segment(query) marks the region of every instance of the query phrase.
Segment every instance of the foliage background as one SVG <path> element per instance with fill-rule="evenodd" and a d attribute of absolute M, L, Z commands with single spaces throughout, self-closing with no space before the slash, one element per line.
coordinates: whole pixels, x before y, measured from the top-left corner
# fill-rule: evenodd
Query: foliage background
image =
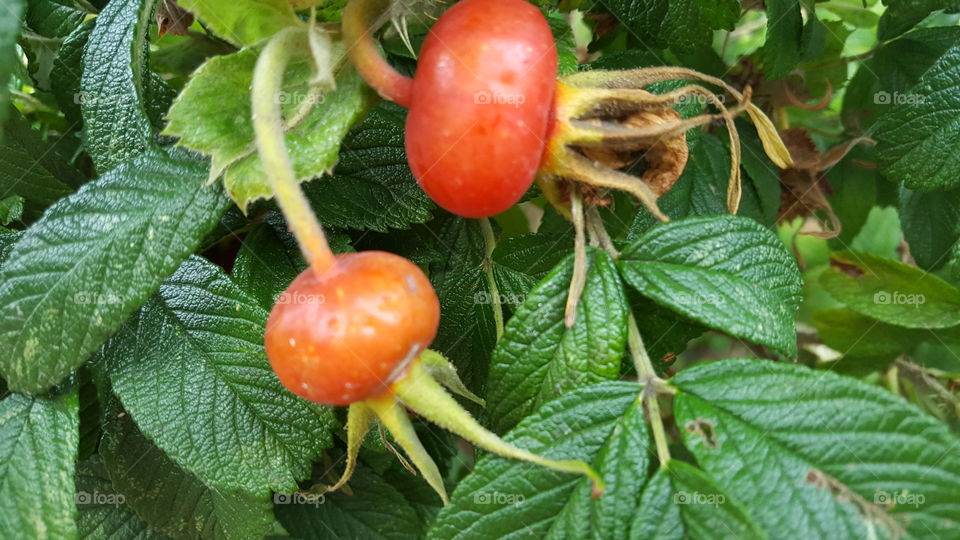
<path fill-rule="evenodd" d="M 540 2 L 555 31 L 563 72 L 668 65 L 691 67 L 753 89 L 754 99 L 786 130 L 797 167 L 781 173 L 767 160 L 751 127 L 742 123 L 744 198 L 740 217 L 723 216 L 729 160 L 721 126 L 688 133 L 691 161 L 661 205 L 674 221 L 664 226 L 619 194 L 600 213 L 621 254 L 590 250 L 587 286 L 573 329 L 561 324 L 571 272 L 572 228 L 533 191 L 524 204 L 495 218 L 493 239 L 479 223 L 439 211 L 416 187 L 403 153 L 404 110 L 378 101 L 347 65 L 338 68 L 336 92 L 316 94 L 307 57 L 291 65 L 285 80 L 284 111 L 298 120 L 286 135 L 295 168 L 337 251 L 382 249 L 406 256 L 426 268 L 441 300 L 443 317 L 435 348 L 453 361 L 469 387 L 488 400 L 478 417 L 508 440 L 548 456 L 592 460 L 609 485 L 604 497 L 591 500 L 587 481 L 522 463 L 475 454 L 444 431 L 420 422 L 421 437 L 445 473 L 454 501 L 444 509 L 427 485 L 409 473 L 376 435 L 368 440 L 350 490 L 312 499 L 296 491 L 337 474 L 344 454 L 343 412 L 307 403 L 286 392 L 270 371 L 262 346 L 264 323 L 276 296 L 305 265 L 275 206 L 253 143 L 248 86 L 262 40 L 306 16 L 281 0 L 182 0 L 194 23 L 170 0 L 0 0 L 0 375 L 0 532 L 36 538 L 255 538 L 274 535 L 307 538 L 623 538 L 956 538 L 960 533 L 960 245 L 960 32 L 955 1 L 911 0 L 720 0 L 627 0 Z M 631 313 L 668 391 L 661 398 L 672 460 L 656 452 L 627 346 Z M 407 21 L 416 48 L 442 5 L 414 5 Z M 390 30 L 382 43 L 394 65 L 411 72 L 416 59 Z M 336 27 L 343 1 L 318 3 L 319 19 Z M 499 342 L 492 298 L 501 297 L 508 322 Z M 680 104 L 681 114 L 695 114 L 697 104 Z"/>

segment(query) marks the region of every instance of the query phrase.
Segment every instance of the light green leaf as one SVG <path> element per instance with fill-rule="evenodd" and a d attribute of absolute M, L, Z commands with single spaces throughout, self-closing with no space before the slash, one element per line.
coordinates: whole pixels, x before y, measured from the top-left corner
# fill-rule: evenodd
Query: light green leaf
<path fill-rule="evenodd" d="M 848 309 L 839 309 L 820 310 L 815 313 L 812 321 L 820 337 L 825 344 L 847 357 L 878 359 L 877 367 L 894 360 L 898 356 L 913 349 L 917 344 L 927 339 L 937 341 L 937 335 L 941 340 L 960 341 L 958 332 L 939 332 L 935 335 L 928 330 L 910 329 L 881 322 Z"/>
<path fill-rule="evenodd" d="M 882 389 L 837 374 L 763 360 L 734 359 L 699 365 L 681 372 L 671 380 L 678 389 L 673 408 L 686 446 L 695 455 L 698 463 L 746 507 L 759 524 L 775 537 L 786 533 L 791 538 L 904 538 L 904 529 L 910 538 L 949 538 L 960 526 L 960 502 L 955 495 L 960 491 L 960 441 L 945 425 Z"/>
<path fill-rule="evenodd" d="M 155 531 L 179 539 L 211 539 L 215 540 L 260 539 L 275 525 L 268 496 L 255 497 L 248 494 L 211 488 L 190 473 L 182 469 L 140 432 L 130 416 L 123 410 L 114 396 L 105 402 L 104 417 L 104 437 L 100 450 L 104 465 L 114 489 L 148 526 Z"/>
<path fill-rule="evenodd" d="M 642 235 L 620 255 L 620 268 L 627 282 L 643 295 L 706 326 L 768 347 L 785 356 L 796 355 L 794 317 L 801 298 L 801 278 L 794 259 L 775 235 L 751 219 L 730 216 L 688 218 L 663 224 Z"/>
<path fill-rule="evenodd" d="M 850 243 L 850 250 L 890 258 L 898 258 L 898 251 L 901 241 L 901 223 L 895 207 L 872 207 L 866 220 L 857 234 Z"/>
<path fill-rule="evenodd" d="M 639 387 L 633 383 L 607 382 L 570 392 L 542 406 L 539 411 L 525 419 L 505 437 L 506 441 L 551 459 L 581 459 L 594 464 L 607 484 L 605 493 L 598 500 L 590 497 L 590 483 L 588 479 L 492 455 L 481 458 L 471 473 L 458 484 L 449 504 L 442 509 L 428 534 L 429 539 L 507 539 L 561 537 L 567 534 L 575 538 L 612 538 L 613 533 L 623 534 L 635 511 L 645 479 L 649 449 L 648 437 L 641 407 L 638 402 Z"/>
<path fill-rule="evenodd" d="M 232 43 L 239 46 L 252 45 L 262 41 L 287 27 L 301 24 L 288 0 L 180 0 L 180 5 L 193 13 L 202 20 L 217 34 Z"/>
<path fill-rule="evenodd" d="M 431 219 L 435 206 L 417 184 L 407 164 L 404 143 L 405 113 L 401 107 L 384 102 L 375 109 L 347 135 L 343 141 L 338 163 L 331 176 L 306 183 L 304 189 L 319 219 L 326 225 L 347 229 L 385 231 L 392 229 L 408 229 L 413 224 L 423 223 Z"/>
<path fill-rule="evenodd" d="M 277 517 L 291 535 L 306 540 L 338 540 L 350 538 L 374 538 L 388 540 L 417 540 L 423 538 L 424 527 L 413 508 L 396 489 L 366 467 L 360 466 L 349 482 L 353 495 L 346 494 L 342 491 L 325 494 L 316 499 L 279 494 L 274 498 Z M 414 483 L 420 480 L 409 479 Z"/>
<path fill-rule="evenodd" d="M 820 283 L 837 300 L 856 312 L 893 325 L 911 328 L 946 328 L 960 324 L 960 291 L 936 276 L 898 261 L 863 253 L 847 252 L 838 252 L 831 255 L 831 268 L 821 276 Z"/>
<path fill-rule="evenodd" d="M 216 224 L 229 203 L 218 186 L 204 187 L 206 164 L 153 151 L 117 168 L 51 207 L 17 242 L 0 274 L 0 345 L 0 370 L 15 391 L 41 392 L 57 382 L 82 363 L 140 306 Z"/>
<path fill-rule="evenodd" d="M 875 125 L 874 137 L 878 141 L 876 153 L 880 170 L 890 181 L 903 182 L 907 188 L 925 191 L 960 186 L 960 156 L 944 150 L 960 146 L 960 116 L 957 112 L 960 107 L 960 45 L 955 45 L 945 52 L 907 93 L 889 97 L 904 100 L 881 117 Z"/>
<path fill-rule="evenodd" d="M 572 328 L 565 327 L 564 316 L 573 270 L 573 256 L 568 257 L 534 288 L 509 321 L 502 339 L 497 344 L 491 362 L 487 395 L 487 414 L 492 429 L 500 433 L 511 428 L 546 402 L 571 390 L 618 377 L 626 346 L 628 308 L 624 287 L 611 257 L 606 252 L 590 249 L 587 257 L 588 267 L 585 287 L 577 309 L 576 321 Z"/>
<path fill-rule="evenodd" d="M 150 75 L 147 56 L 150 26 L 157 0 L 111 0 L 99 16 L 85 48 L 79 98 L 84 122 L 86 148 L 99 172 L 103 173 L 145 151 L 152 140 L 154 131 L 147 112 L 148 103 L 147 84 Z"/>
<path fill-rule="evenodd" d="M 273 191 L 256 150 L 255 137 L 251 116 L 250 88 L 259 48 L 248 48 L 234 54 L 212 58 L 196 71 L 170 110 L 169 123 L 163 134 L 180 137 L 179 144 L 212 156 L 211 180 L 224 174 L 224 183 L 230 196 L 243 210 L 256 199 L 272 197 Z M 291 118 L 300 107 L 310 107 L 309 111 L 295 127 L 287 132 L 286 143 L 297 178 L 302 181 L 327 174 L 336 163 L 341 141 L 352 124 L 360 118 L 370 104 L 371 95 L 362 80 L 349 65 L 342 68 L 336 78 L 337 88 L 322 94 L 312 93 L 308 82 L 313 74 L 312 60 L 306 56 L 299 56 L 292 61 L 286 73 L 283 93 L 279 97 L 286 118 Z M 342 48 L 334 52 L 334 58 L 342 58 Z M 303 42 L 303 51 L 309 50 Z"/>
<path fill-rule="evenodd" d="M 218 266 L 198 257 L 190 257 L 161 286 L 159 291 L 101 351 L 101 359 L 116 393 L 141 430 L 171 458 L 212 488 L 264 496 L 271 490 L 291 492 L 297 490 L 297 480 L 309 477 L 311 462 L 318 459 L 332 443 L 331 431 L 335 424 L 331 409 L 302 400 L 282 387 L 271 370 L 263 346 L 263 333 L 268 314 L 253 298 L 242 292 Z"/>
<path fill-rule="evenodd" d="M 744 510 L 741 505 L 722 489 L 704 472 L 689 464 L 673 460 L 656 472 L 646 486 L 630 531 L 630 538 L 636 540 L 670 540 L 761 539 L 768 537 Z"/>
<path fill-rule="evenodd" d="M 0 531 L 20 537 L 39 538 L 71 538 L 76 536 L 73 470 L 77 455 L 78 437 L 78 405 L 76 389 L 56 397 L 32 397 L 19 394 L 10 394 L 0 402 Z"/>
<path fill-rule="evenodd" d="M 98 455 L 92 459 L 78 463 L 76 473 L 77 506 L 78 510 L 77 526 L 80 539 L 121 540 L 160 540 L 167 538 L 151 530 L 125 502 L 125 497 L 114 488 Z"/>

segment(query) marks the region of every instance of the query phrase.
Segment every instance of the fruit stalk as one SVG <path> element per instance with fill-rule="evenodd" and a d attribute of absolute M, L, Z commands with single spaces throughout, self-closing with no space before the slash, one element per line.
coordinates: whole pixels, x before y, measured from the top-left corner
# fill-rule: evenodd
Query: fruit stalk
<path fill-rule="evenodd" d="M 286 147 L 279 96 L 282 89 L 283 76 L 292 54 L 306 38 L 304 28 L 292 27 L 283 30 L 271 38 L 259 57 L 255 67 L 252 86 L 252 101 L 253 121 L 258 151 L 273 188 L 281 209 L 296 237 L 303 253 L 311 268 L 320 276 L 335 264 L 334 256 L 298 182 L 292 167 Z"/>
<path fill-rule="evenodd" d="M 389 9 L 389 0 L 351 0 L 344 9 L 341 22 L 344 41 L 347 47 L 347 53 L 361 77 L 385 99 L 390 100 L 409 109 L 412 96 L 413 79 L 403 75 L 389 65 L 379 52 L 373 33 L 377 27 L 376 20 Z"/>

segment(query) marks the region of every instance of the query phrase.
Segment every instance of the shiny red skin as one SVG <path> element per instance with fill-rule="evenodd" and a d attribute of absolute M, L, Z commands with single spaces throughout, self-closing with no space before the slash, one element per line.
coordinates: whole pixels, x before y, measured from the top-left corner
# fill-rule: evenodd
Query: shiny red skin
<path fill-rule="evenodd" d="M 272 368 L 283 385 L 292 392 L 310 401 L 330 405 L 345 405 L 384 393 L 390 383 L 404 374 L 409 363 L 428 347 L 436 335 L 440 313 L 439 302 L 431 284 L 420 268 L 404 258 L 384 252 L 369 251 L 358 253 L 336 255 L 336 266 L 319 276 L 310 268 L 299 275 L 279 298 L 268 319 L 265 338 L 266 352 Z"/>
<path fill-rule="evenodd" d="M 557 52 L 548 22 L 535 7 L 523 0 L 463 0 L 447 10 L 432 28 L 422 47 L 413 83 L 412 99 L 406 125 L 406 149 L 410 166 L 422 189 L 441 207 L 465 217 L 487 217 L 506 210 L 521 198 L 533 181 L 545 148 L 557 76 Z"/>

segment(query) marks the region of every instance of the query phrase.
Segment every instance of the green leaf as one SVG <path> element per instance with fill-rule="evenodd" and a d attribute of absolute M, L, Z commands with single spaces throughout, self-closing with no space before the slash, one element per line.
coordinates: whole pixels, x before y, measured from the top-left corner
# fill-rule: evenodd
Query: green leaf
<path fill-rule="evenodd" d="M 850 250 L 890 258 L 899 258 L 898 249 L 901 243 L 901 224 L 896 209 L 889 207 L 873 207 L 869 213 L 865 222 L 858 233 L 850 243 Z"/>
<path fill-rule="evenodd" d="M 78 404 L 76 390 L 57 397 L 32 397 L 20 394 L 11 394 L 0 402 L 0 530 L 23 537 L 42 538 L 70 538 L 76 535 L 73 473 L 78 443 Z"/>
<path fill-rule="evenodd" d="M 220 36 L 238 46 L 253 45 L 273 35 L 284 28 L 300 24 L 288 0 L 180 0 L 180 5 L 195 14 Z"/>
<path fill-rule="evenodd" d="M 4 124 L 4 136 L 0 144 L 0 193 L 15 194 L 25 198 L 24 212 L 27 219 L 36 219 L 51 204 L 69 194 L 85 180 L 79 171 L 67 162 L 60 150 L 60 146 L 43 140 L 42 132 L 32 129 L 28 121 L 18 112 L 13 112 Z"/>
<path fill-rule="evenodd" d="M 0 226 L 6 226 L 15 221 L 19 221 L 21 218 L 23 213 L 24 199 L 17 195 L 12 195 L 0 201 Z"/>
<path fill-rule="evenodd" d="M 229 204 L 219 187 L 203 186 L 207 167 L 200 162 L 151 151 L 117 168 L 51 207 L 14 247 L 0 274 L 0 349 L 5 351 L 0 360 L 0 370 L 15 391 L 40 392 L 56 383 L 87 359 L 121 324 L 198 245 L 207 232 L 213 228 Z"/>
<path fill-rule="evenodd" d="M 347 229 L 385 231 L 392 229 L 408 229 L 413 224 L 423 223 L 431 219 L 435 206 L 417 184 L 407 164 L 404 143 L 405 112 L 398 106 L 385 103 L 375 109 L 343 139 L 338 163 L 331 176 L 306 183 L 304 188 L 319 219 L 328 225 Z"/>
<path fill-rule="evenodd" d="M 794 259 L 775 235 L 751 219 L 729 216 L 688 218 L 663 224 L 642 235 L 620 255 L 620 268 L 627 282 L 643 295 L 706 326 L 769 347 L 784 356 L 794 356 L 796 352 L 794 317 L 801 298 L 801 278 Z"/>
<path fill-rule="evenodd" d="M 579 68 L 579 61 L 577 55 L 574 32 L 565 15 L 558 11 L 551 10 L 546 13 L 546 17 L 554 37 L 557 46 L 558 62 L 557 75 L 561 77 L 578 72 Z"/>
<path fill-rule="evenodd" d="M 28 3 L 25 21 L 28 27 L 42 36 L 53 38 L 67 36 L 83 23 L 88 13 L 76 3 L 69 0 L 32 0 Z"/>
<path fill-rule="evenodd" d="M 768 537 L 743 509 L 739 502 L 733 499 L 704 472 L 689 464 L 674 460 L 657 471 L 647 484 L 630 530 L 630 538 L 638 540 L 645 539 L 665 540 L 670 539 L 712 540 L 718 538 L 738 539 L 743 538 L 762 539 Z"/>
<path fill-rule="evenodd" d="M 145 151 L 153 139 L 153 130 L 147 111 L 148 52 L 149 30 L 157 0 L 111 0 L 100 14 L 85 48 L 79 98 L 84 121 L 86 148 L 99 172 L 103 173 Z"/>
<path fill-rule="evenodd" d="M 899 355 L 910 350 L 920 342 L 934 336 L 927 330 L 909 329 L 884 323 L 848 309 L 839 308 L 819 311 L 815 313 L 812 321 L 823 343 L 847 357 L 872 358 L 884 361 L 891 361 Z"/>
<path fill-rule="evenodd" d="M 569 254 L 567 248 L 572 245 L 573 240 L 570 235 L 534 233 L 509 238 L 497 245 L 492 255 L 494 276 L 500 293 L 502 302 L 513 310 L 522 304 L 532 289 L 555 267 Z"/>
<path fill-rule="evenodd" d="M 224 175 L 224 183 L 230 196 L 243 210 L 256 199 L 272 197 L 273 191 L 256 150 L 250 99 L 250 87 L 260 48 L 248 48 L 234 54 L 214 57 L 196 71 L 170 110 L 169 123 L 163 134 L 180 137 L 179 144 L 212 156 L 211 179 Z M 297 56 L 288 67 L 280 100 L 286 118 L 291 118 L 301 106 L 310 106 L 309 111 L 297 125 L 286 133 L 286 143 L 297 178 L 303 181 L 328 173 L 336 163 L 341 141 L 352 124 L 360 118 L 370 104 L 371 94 L 355 71 L 348 64 L 336 76 L 336 89 L 321 95 L 312 94 L 308 82 L 313 75 L 313 61 L 306 56 Z M 342 57 L 342 48 L 334 51 L 334 58 Z M 305 42 L 302 50 L 309 50 Z"/>
<path fill-rule="evenodd" d="M 636 319 L 639 332 L 650 357 L 654 362 L 655 367 L 661 367 L 664 372 L 673 360 L 672 355 L 678 355 L 687 349 L 688 342 L 704 334 L 708 329 L 699 324 L 689 320 L 673 311 L 634 293 L 630 295 L 631 305 Z"/>
<path fill-rule="evenodd" d="M 478 220 L 468 219 L 445 213 L 431 224 L 437 239 L 437 249 L 443 253 L 442 261 L 431 265 L 429 275 L 439 299 L 442 313 L 438 335 L 431 347 L 443 354 L 455 365 L 462 380 L 471 391 L 482 395 L 487 376 L 490 354 L 496 344 L 496 329 L 491 302 L 492 296 L 483 268 L 485 256 L 485 245 Z"/>
<path fill-rule="evenodd" d="M 150 528 L 159 533 L 182 539 L 260 539 L 275 525 L 268 498 L 208 487 L 196 477 L 182 469 L 141 433 L 130 417 L 120 406 L 116 397 L 107 400 L 104 414 L 104 436 L 100 451 L 105 468 L 116 492 L 124 496 L 125 501 Z"/>
<path fill-rule="evenodd" d="M 884 390 L 837 374 L 763 360 L 734 359 L 699 365 L 680 373 L 671 381 L 678 389 L 673 408 L 686 446 L 695 455 L 698 463 L 746 507 L 760 525 L 770 533 L 788 531 L 791 538 L 822 538 L 903 537 L 903 528 L 913 538 L 951 537 L 960 525 L 960 503 L 955 496 L 960 490 L 960 456 L 955 451 L 960 441 L 946 426 Z"/>
<path fill-rule="evenodd" d="M 0 9 L 5 14 L 0 19 L 0 124 L 3 124 L 9 109 L 9 82 L 11 74 L 20 66 L 20 60 L 16 50 L 16 45 L 20 35 L 26 0 L 0 0 Z M 2 133 L 0 133 L 0 141 L 2 141 Z"/>
<path fill-rule="evenodd" d="M 942 9 L 952 12 L 960 11 L 960 2 L 953 0 L 883 0 L 888 7 L 880 19 L 877 32 L 878 40 L 885 41 L 891 39 L 910 29 L 920 22 L 933 12 Z"/>
<path fill-rule="evenodd" d="M 910 253 L 920 268 L 930 271 L 938 270 L 948 262 L 951 249 L 960 237 L 960 190 L 924 193 L 901 188 L 899 203 L 899 212 L 904 237 L 910 248 Z"/>
<path fill-rule="evenodd" d="M 691 52 L 700 47 L 708 47 L 712 44 L 713 30 L 720 29 L 732 30 L 740 16 L 741 10 L 739 2 L 732 0 L 680 0 L 676 1 L 658 0 L 614 0 L 603 5 L 616 17 L 626 25 L 639 41 L 648 47 L 670 48 L 680 52 Z"/>
<path fill-rule="evenodd" d="M 331 409 L 302 400 L 282 387 L 270 368 L 263 346 L 263 333 L 268 314 L 253 298 L 243 293 L 219 267 L 199 257 L 190 257 L 161 286 L 157 294 L 106 345 L 100 355 L 114 390 L 143 432 L 172 459 L 213 488 L 265 496 L 270 490 L 295 492 L 298 480 L 309 476 L 310 466 L 332 443 L 331 430 L 335 423 Z"/>
<path fill-rule="evenodd" d="M 532 290 L 506 326 L 504 335 L 497 345 L 492 357 L 487 392 L 487 414 L 493 430 L 500 432 L 506 431 L 545 402 L 576 388 L 617 378 L 626 347 L 628 306 L 623 285 L 610 254 L 592 248 L 588 253 L 586 283 L 577 310 L 576 321 L 572 328 L 565 327 L 564 316 L 574 265 L 572 255 L 562 262 Z"/>
<path fill-rule="evenodd" d="M 92 459 L 77 463 L 76 476 L 77 503 L 78 511 L 77 526 L 80 539 L 125 540 L 160 540 L 166 537 L 152 531 L 125 502 L 125 497 L 114 488 L 98 455 Z"/>
<path fill-rule="evenodd" d="M 946 328 L 960 324 L 960 291 L 936 276 L 897 261 L 864 253 L 838 252 L 831 255 L 831 268 L 821 276 L 820 283 L 836 299 L 854 311 L 889 324 L 910 328 Z"/>
<path fill-rule="evenodd" d="M 638 402 L 639 387 L 633 383 L 607 382 L 570 392 L 542 406 L 539 411 L 525 419 L 504 438 L 508 442 L 550 459 L 581 459 L 594 463 L 606 483 L 606 491 L 599 499 L 590 498 L 590 481 L 584 478 L 489 454 L 479 460 L 471 473 L 458 484 L 449 504 L 442 509 L 428 534 L 431 539 L 469 538 L 479 539 L 562 537 L 565 533 L 575 538 L 611 538 L 625 530 L 634 514 L 645 479 L 650 448 L 642 408 Z"/>
<path fill-rule="evenodd" d="M 766 40 L 760 52 L 760 61 L 767 79 L 779 79 L 784 77 L 800 62 L 803 43 L 804 27 L 800 0 L 766 0 L 767 28 Z"/>
<path fill-rule="evenodd" d="M 922 76 L 917 84 L 908 93 L 895 96 L 905 100 L 880 118 L 875 126 L 874 136 L 878 142 L 876 153 L 881 172 L 890 180 L 904 183 L 907 188 L 924 191 L 954 187 L 960 185 L 960 157 L 944 150 L 960 145 L 960 117 L 956 112 L 960 107 L 960 44 L 952 47 Z"/>
<path fill-rule="evenodd" d="M 274 497 L 275 507 L 278 520 L 291 535 L 306 540 L 338 540 L 348 538 L 373 538 L 393 540 L 416 540 L 424 537 L 424 527 L 413 508 L 398 491 L 366 467 L 359 466 L 349 482 L 354 495 L 348 495 L 341 491 L 325 494 L 316 499 L 279 494 Z"/>

